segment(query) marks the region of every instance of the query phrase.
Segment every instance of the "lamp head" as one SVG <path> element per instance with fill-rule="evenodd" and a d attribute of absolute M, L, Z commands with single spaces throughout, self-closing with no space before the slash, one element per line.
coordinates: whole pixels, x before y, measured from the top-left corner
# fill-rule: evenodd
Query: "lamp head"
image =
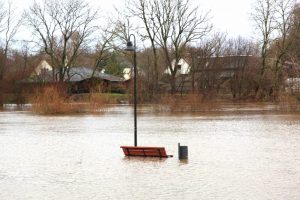
<path fill-rule="evenodd" d="M 130 40 L 127 42 L 127 45 L 125 49 L 127 51 L 135 51 L 135 48 Z"/>

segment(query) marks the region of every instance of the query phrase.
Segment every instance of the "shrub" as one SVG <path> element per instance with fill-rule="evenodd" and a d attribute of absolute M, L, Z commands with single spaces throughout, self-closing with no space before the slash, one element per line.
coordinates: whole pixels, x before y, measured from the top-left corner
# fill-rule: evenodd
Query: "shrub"
<path fill-rule="evenodd" d="M 36 91 L 32 100 L 32 107 L 33 111 L 39 114 L 44 114 L 48 115 L 53 114 L 65 114 L 88 113 L 92 113 L 101 111 L 110 104 L 115 104 L 119 102 L 119 97 L 111 94 L 96 93 L 84 94 L 78 94 L 70 96 L 65 92 L 64 88 L 57 86 L 48 86 L 43 88 Z"/>
<path fill-rule="evenodd" d="M 32 108 L 34 112 L 41 114 L 58 114 L 75 113 L 80 111 L 83 109 L 79 106 L 75 106 L 68 102 L 67 97 L 67 96 L 59 86 L 49 86 L 43 88 L 36 91 L 34 96 L 32 100 Z"/>

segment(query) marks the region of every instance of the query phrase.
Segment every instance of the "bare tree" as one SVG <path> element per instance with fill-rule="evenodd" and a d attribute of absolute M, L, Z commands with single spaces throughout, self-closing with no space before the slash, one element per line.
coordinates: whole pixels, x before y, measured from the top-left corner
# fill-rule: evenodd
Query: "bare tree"
<path fill-rule="evenodd" d="M 288 36 L 290 33 L 292 28 L 299 29 L 300 22 L 298 21 L 297 20 L 294 24 L 293 21 L 294 11 L 295 1 L 293 0 L 279 0 L 276 5 L 276 13 L 277 17 L 275 22 L 276 24 L 276 29 L 278 33 L 278 35 L 274 43 L 273 48 L 275 52 L 274 53 L 275 66 L 274 67 L 274 85 L 276 94 L 278 93 L 280 84 L 280 79 L 282 72 L 282 67 L 286 59 L 287 59 L 286 56 L 288 52 L 289 47 L 291 46 L 293 42 L 293 38 Z"/>
<path fill-rule="evenodd" d="M 225 53 L 224 51 L 224 56 L 228 58 L 228 64 L 232 69 L 232 77 L 231 77 L 229 82 L 230 88 L 233 98 L 240 97 L 242 97 L 242 94 L 247 92 L 246 91 L 247 85 L 249 84 L 247 80 L 246 76 L 250 76 L 249 75 L 248 71 L 251 70 L 256 67 L 253 61 L 256 60 L 256 50 L 255 46 L 252 41 L 246 39 L 241 37 L 239 37 L 234 39 L 230 39 L 226 42 Z"/>
<path fill-rule="evenodd" d="M 216 65 L 217 63 L 215 62 L 220 55 L 221 55 L 223 46 L 225 41 L 225 35 L 220 33 L 216 33 L 210 38 L 202 39 L 194 50 L 189 52 L 191 59 L 191 68 L 190 70 L 192 82 L 192 89 L 194 92 L 196 88 L 203 97 L 203 99 L 207 98 L 215 89 L 215 86 L 218 85 L 218 77 L 217 68 L 220 67 Z"/>
<path fill-rule="evenodd" d="M 111 27 L 111 24 L 110 24 L 105 27 L 100 28 L 100 36 L 97 43 L 96 48 L 94 59 L 95 60 L 94 64 L 94 68 L 92 76 L 93 76 L 96 71 L 100 71 L 106 66 L 108 58 L 109 60 L 111 53 L 111 52 L 114 48 L 113 42 L 116 36 L 115 29 L 115 27 Z"/>
<path fill-rule="evenodd" d="M 93 11 L 89 6 L 89 5 L 82 0 L 69 0 L 65 1 L 56 0 L 52 1 L 45 1 L 41 3 L 34 2 L 25 13 L 25 18 L 28 25 L 32 28 L 37 40 L 37 44 L 44 49 L 44 52 L 50 57 L 54 75 L 54 79 L 63 82 L 68 71 L 75 63 L 77 58 L 80 53 L 80 48 L 84 48 L 88 43 L 90 37 L 96 28 L 93 23 L 97 17 L 97 10 Z"/>
<path fill-rule="evenodd" d="M 153 74 L 151 74 L 153 78 L 152 82 L 154 87 L 152 93 L 158 91 L 159 70 L 158 69 L 158 46 L 156 42 L 157 32 L 158 31 L 155 25 L 155 19 L 154 21 L 155 15 L 155 5 L 152 0 L 133 0 L 129 2 L 128 7 L 132 14 L 134 16 L 138 17 L 141 21 L 143 25 L 142 30 L 140 35 L 143 40 L 148 40 L 150 41 L 153 57 L 153 69 L 148 71 L 150 72 L 149 73 L 153 72 Z"/>
<path fill-rule="evenodd" d="M 252 18 L 254 21 L 256 29 L 260 32 L 261 37 L 260 41 L 261 45 L 261 58 L 262 60 L 260 72 L 259 83 L 256 90 L 257 94 L 262 88 L 263 79 L 268 65 L 267 60 L 270 48 L 270 43 L 272 42 L 273 38 L 273 34 L 275 30 L 275 20 L 276 4 L 276 0 L 257 0 L 255 5 L 253 9 L 253 13 L 251 14 Z"/>
<path fill-rule="evenodd" d="M 186 48 L 188 44 L 193 42 L 203 37 L 208 34 L 212 27 L 208 22 L 208 13 L 198 14 L 198 7 L 192 8 L 190 4 L 189 0 L 154 0 L 154 17 L 152 18 L 157 34 L 156 41 L 161 48 L 163 49 L 166 63 L 171 73 L 171 83 L 172 93 L 176 93 L 176 77 L 179 66 L 178 65 L 180 59 L 184 57 Z"/>
<path fill-rule="evenodd" d="M 262 61 L 261 68 L 259 83 L 257 88 L 258 95 L 273 95 L 277 96 L 280 86 L 282 79 L 282 67 L 287 58 L 288 51 L 293 42 L 293 38 L 291 36 L 291 30 L 294 26 L 296 30 L 299 25 L 299 21 L 293 21 L 296 2 L 293 0 L 258 0 L 252 15 L 258 29 L 262 33 L 261 48 L 261 57 Z M 272 82 L 271 86 L 265 87 L 263 85 L 263 81 L 265 85 L 267 79 Z M 268 74 L 264 74 L 267 70 Z"/>
<path fill-rule="evenodd" d="M 289 38 L 294 42 L 291 42 L 291 45 L 288 50 L 288 56 L 291 62 L 296 63 L 300 63 L 300 55 L 299 51 L 300 41 L 300 4 L 295 4 L 293 11 L 292 28 L 291 27 L 289 34 Z"/>
<path fill-rule="evenodd" d="M 21 24 L 21 20 L 18 18 L 14 8 L 12 2 L 8 2 L 7 4 L 3 4 L 1 1 L 0 6 L 0 29 L 1 39 L 3 42 L 3 46 L 1 47 L 0 68 L 0 107 L 4 106 L 3 105 L 3 83 L 5 74 L 7 70 L 8 64 L 8 60 L 10 48 L 17 31 Z"/>
<path fill-rule="evenodd" d="M 130 10 L 126 9 L 117 9 L 116 7 L 116 17 L 109 20 L 109 24 L 110 24 L 112 28 L 110 29 L 111 33 L 115 36 L 112 44 L 114 49 L 115 50 L 119 51 L 123 51 L 124 49 L 124 44 L 126 44 L 129 39 L 130 35 L 132 32 L 137 30 L 137 27 L 133 25 L 134 24 L 130 22 L 133 20 L 133 17 Z M 125 1 L 125 8 L 127 7 L 128 9 L 129 5 L 126 4 L 130 2 Z"/>

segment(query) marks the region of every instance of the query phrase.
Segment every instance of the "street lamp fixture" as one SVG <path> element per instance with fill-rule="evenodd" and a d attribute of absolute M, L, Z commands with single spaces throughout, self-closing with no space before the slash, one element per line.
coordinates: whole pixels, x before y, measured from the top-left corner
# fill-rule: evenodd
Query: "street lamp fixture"
<path fill-rule="evenodd" d="M 127 45 L 125 49 L 127 51 L 135 51 L 135 45 L 134 43 L 134 47 L 131 41 L 129 41 L 131 40 L 127 41 Z M 135 42 L 135 39 L 134 40 Z"/>

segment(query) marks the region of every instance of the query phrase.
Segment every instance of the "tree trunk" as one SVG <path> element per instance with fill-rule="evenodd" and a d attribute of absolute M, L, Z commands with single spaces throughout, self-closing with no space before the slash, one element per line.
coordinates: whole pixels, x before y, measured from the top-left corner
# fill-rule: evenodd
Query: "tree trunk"
<path fill-rule="evenodd" d="M 171 77 L 171 93 L 174 94 L 176 93 L 176 76 L 172 74 Z"/>
<path fill-rule="evenodd" d="M 157 93 L 158 91 L 158 82 L 159 78 L 157 77 L 159 77 L 158 68 L 158 58 L 157 51 L 154 45 L 154 41 L 152 47 L 152 48 L 154 59 L 154 93 Z"/>
<path fill-rule="evenodd" d="M 195 94 L 195 73 L 193 69 L 191 76 L 193 77 L 191 77 L 192 81 L 191 79 L 192 83 L 191 82 L 192 85 L 192 93 Z"/>
<path fill-rule="evenodd" d="M 63 70 L 64 70 L 61 66 L 59 69 L 59 83 L 63 83 L 64 81 L 64 74 Z"/>
<path fill-rule="evenodd" d="M 0 80 L 0 110 L 3 109 L 4 105 L 4 97 L 3 84 L 3 80 Z"/>

